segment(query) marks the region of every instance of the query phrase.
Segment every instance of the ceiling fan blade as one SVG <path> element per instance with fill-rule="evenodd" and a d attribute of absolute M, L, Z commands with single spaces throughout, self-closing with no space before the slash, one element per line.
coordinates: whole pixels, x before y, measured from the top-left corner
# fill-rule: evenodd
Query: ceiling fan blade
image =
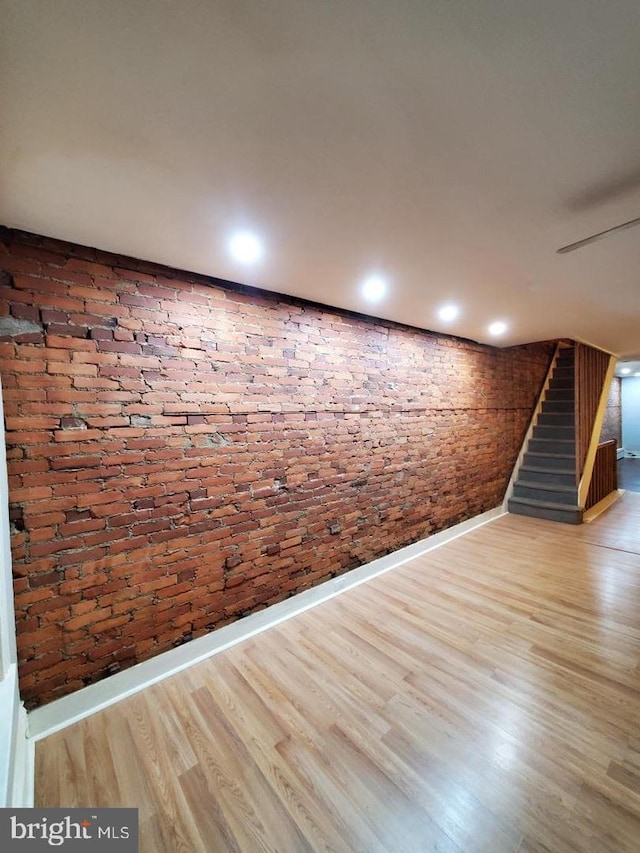
<path fill-rule="evenodd" d="M 590 236 L 579 241 L 563 246 L 556 252 L 562 254 L 570 252 L 599 240 L 613 233 L 627 229 L 635 226 L 640 225 L 640 217 L 639 217 Z"/>

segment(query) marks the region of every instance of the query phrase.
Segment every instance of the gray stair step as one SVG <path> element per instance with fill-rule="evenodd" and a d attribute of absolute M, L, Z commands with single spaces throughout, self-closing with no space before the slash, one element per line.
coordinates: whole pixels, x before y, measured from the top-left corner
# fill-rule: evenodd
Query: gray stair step
<path fill-rule="evenodd" d="M 515 497 L 511 497 L 508 502 L 508 511 L 512 513 L 532 517 L 573 524 L 580 524 L 582 520 L 582 509 L 577 506 L 568 506 L 548 501 L 525 500 Z"/>
<path fill-rule="evenodd" d="M 532 480 L 543 483 L 550 483 L 560 485 L 575 486 L 576 482 L 576 474 L 574 469 L 570 468 L 560 468 L 550 469 L 534 465 L 522 465 L 519 470 L 518 481 L 523 480 Z"/>
<path fill-rule="evenodd" d="M 569 370 L 560 368 L 560 370 L 555 370 L 551 379 L 551 385 L 555 388 L 568 388 L 572 391 L 574 390 L 575 380 L 573 369 Z"/>
<path fill-rule="evenodd" d="M 531 480 L 518 479 L 514 486 L 513 496 L 524 499 L 546 502 L 551 502 L 559 504 L 577 506 L 577 489 L 575 485 L 566 486 Z"/>
<path fill-rule="evenodd" d="M 555 438 L 549 439 L 543 438 L 539 438 L 535 435 L 529 440 L 528 451 L 533 452 L 539 452 L 554 455 L 571 455 L 575 453 L 575 440 L 564 440 Z"/>
<path fill-rule="evenodd" d="M 542 452 L 536 452 L 528 450 L 523 457 L 523 464 L 527 466 L 541 467 L 549 470 L 560 471 L 570 470 L 575 471 L 575 454 L 550 454 Z"/>
<path fill-rule="evenodd" d="M 551 439 L 559 439 L 571 441 L 575 441 L 575 427 L 572 425 L 559 425 L 543 423 L 537 423 L 532 434 L 534 438 Z"/>
<path fill-rule="evenodd" d="M 575 403 L 571 400 L 553 400 L 545 399 L 542 405 L 542 410 L 543 414 L 560 413 L 572 414 L 575 410 Z"/>
<path fill-rule="evenodd" d="M 563 412 L 543 412 L 538 417 L 536 425 L 545 426 L 568 426 L 574 428 L 575 426 L 575 421 L 574 412 L 569 413 Z"/>
<path fill-rule="evenodd" d="M 569 388 L 555 387 L 552 381 L 545 397 L 545 401 L 553 401 L 574 402 L 575 397 L 573 388 Z"/>

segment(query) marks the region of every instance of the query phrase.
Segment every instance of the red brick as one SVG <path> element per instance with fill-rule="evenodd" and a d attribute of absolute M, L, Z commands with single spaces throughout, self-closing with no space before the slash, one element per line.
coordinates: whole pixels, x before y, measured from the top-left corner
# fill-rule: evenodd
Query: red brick
<path fill-rule="evenodd" d="M 196 636 L 232 620 L 499 503 L 548 362 L 549 345 L 498 350 L 296 303 L 284 297 L 223 290 L 213 281 L 42 238 L 9 233 L 5 256 L 14 259 L 17 287 L 3 290 L 0 312 L 49 324 L 45 342 L 0 343 L 0 364 L 5 392 L 10 489 L 14 524 L 25 527 L 12 537 L 21 659 L 34 667 L 20 674 L 23 694 L 29 705 L 53 699 L 106 674 L 113 660 L 129 665 L 170 647 L 189 630 Z M 85 425 L 89 429 L 60 429 L 59 423 Z M 60 651 L 64 629 L 64 660 L 47 657 Z"/>
<path fill-rule="evenodd" d="M 116 267 L 113 272 L 122 278 L 134 281 L 153 283 L 156 280 L 154 275 L 146 274 L 146 273 L 130 269 L 120 268 L 122 267 Z"/>
<path fill-rule="evenodd" d="M 105 265 L 77 259 L 78 258 L 70 258 L 64 266 L 63 272 L 70 270 L 88 273 L 92 277 L 97 276 L 108 279 L 118 277 L 112 268 Z"/>
<path fill-rule="evenodd" d="M 105 608 L 97 608 L 87 613 L 77 616 L 75 616 L 65 622 L 65 630 L 70 631 L 74 631 L 84 627 L 89 626 L 111 615 L 111 609 L 107 607 Z"/>

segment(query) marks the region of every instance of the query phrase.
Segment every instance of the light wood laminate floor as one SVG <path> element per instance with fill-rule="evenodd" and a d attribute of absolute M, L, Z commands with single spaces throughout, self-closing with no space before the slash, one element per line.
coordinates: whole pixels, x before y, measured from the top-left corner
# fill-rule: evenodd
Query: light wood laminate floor
<path fill-rule="evenodd" d="M 173 851 L 479 851 L 640 852 L 640 495 L 629 493 L 595 522 L 576 527 L 512 516 L 504 517 L 39 742 L 36 754 L 38 806 L 139 806 L 142 853 Z"/>

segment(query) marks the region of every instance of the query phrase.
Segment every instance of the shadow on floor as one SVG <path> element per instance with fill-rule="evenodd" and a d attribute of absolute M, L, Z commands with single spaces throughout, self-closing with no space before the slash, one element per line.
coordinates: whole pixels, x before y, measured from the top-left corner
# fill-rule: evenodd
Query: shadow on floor
<path fill-rule="evenodd" d="M 619 488 L 637 492 L 640 492 L 640 458 L 635 458 L 631 459 L 622 459 L 618 461 L 618 484 Z"/>

